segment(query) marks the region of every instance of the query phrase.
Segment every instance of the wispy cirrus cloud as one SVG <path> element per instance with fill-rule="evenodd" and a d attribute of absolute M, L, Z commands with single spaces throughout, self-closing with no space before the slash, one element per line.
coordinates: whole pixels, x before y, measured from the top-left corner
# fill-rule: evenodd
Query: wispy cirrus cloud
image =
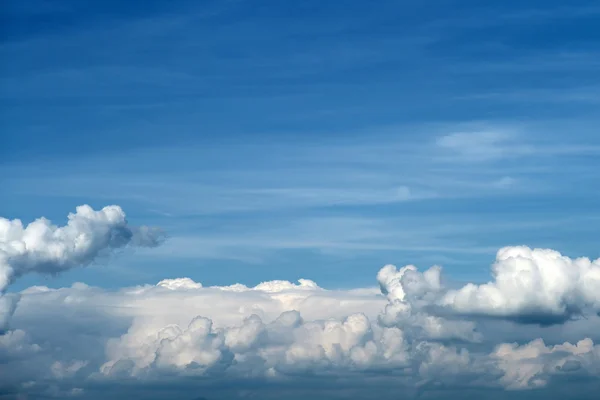
<path fill-rule="evenodd" d="M 47 163 L 5 166 L 4 187 L 19 201 L 93 201 L 103 203 L 121 203 L 169 230 L 172 240 L 147 259 L 153 264 L 168 257 L 180 259 L 182 270 L 199 271 L 210 260 L 262 266 L 292 253 L 340 262 L 368 255 L 406 257 L 425 262 L 448 259 L 453 267 L 465 269 L 507 242 L 560 248 L 568 252 L 593 250 L 588 234 L 576 243 L 570 240 L 575 232 L 590 229 L 578 221 L 595 216 L 593 200 L 596 176 L 590 172 L 589 156 L 595 153 L 594 140 L 571 140 L 543 125 L 480 123 L 436 124 L 418 129 L 410 126 L 387 127 L 381 135 L 344 141 L 332 138 L 318 144 L 301 140 L 292 143 L 276 141 L 265 144 L 244 144 L 178 147 L 126 151 Z M 157 270 L 130 265 L 130 276 L 156 276 Z M 399 141 L 395 135 L 399 132 L 413 134 Z M 543 236 L 535 233 L 543 226 Z"/>
<path fill-rule="evenodd" d="M 475 161 L 506 158 L 518 156 L 522 156 L 533 151 L 519 142 L 515 135 L 507 132 L 499 131 L 484 131 L 456 132 L 438 138 L 436 143 L 440 148 L 454 153 L 460 157 L 470 160 Z"/>

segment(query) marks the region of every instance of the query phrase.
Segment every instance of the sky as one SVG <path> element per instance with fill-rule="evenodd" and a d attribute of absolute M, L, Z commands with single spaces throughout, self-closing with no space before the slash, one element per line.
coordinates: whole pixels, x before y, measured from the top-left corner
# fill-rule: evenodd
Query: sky
<path fill-rule="evenodd" d="M 0 372 L 0 399 L 78 398 L 183 398 L 371 398 L 504 398 L 507 389 L 524 400 L 575 393 L 585 400 L 600 386 L 600 336 L 600 246 L 600 6 L 595 1 L 272 1 L 246 0 L 145 2 L 30 0 L 0 3 L 0 303 Z"/>

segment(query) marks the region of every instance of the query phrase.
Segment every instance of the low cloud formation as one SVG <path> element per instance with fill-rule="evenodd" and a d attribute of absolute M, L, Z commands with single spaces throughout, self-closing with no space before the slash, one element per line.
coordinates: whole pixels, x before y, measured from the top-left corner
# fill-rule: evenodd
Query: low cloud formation
<path fill-rule="evenodd" d="M 600 322 L 595 301 L 598 261 L 567 258 L 554 251 L 516 247 L 501 249 L 492 268 L 494 280 L 484 285 L 469 284 L 459 289 L 446 287 L 440 266 L 420 272 L 415 266 L 384 266 L 375 277 L 379 286 L 346 290 L 326 290 L 312 280 L 264 282 L 258 285 L 206 286 L 189 278 L 165 279 L 155 284 L 108 291 L 78 283 L 69 288 L 32 287 L 21 292 L 19 307 L 14 311 L 12 329 L 0 336 L 0 392 L 59 398 L 78 395 L 82 398 L 100 399 L 110 392 L 115 399 L 136 398 L 282 398 L 298 399 L 317 396 L 328 398 L 397 399 L 400 392 L 404 398 L 447 398 L 448 390 L 467 391 L 477 398 L 503 398 L 510 389 L 516 399 L 525 391 L 549 398 L 586 398 L 600 386 Z"/>
<path fill-rule="evenodd" d="M 377 278 L 382 291 L 390 301 L 390 305 L 382 317 L 389 324 L 396 320 L 424 311 L 441 317 L 454 318 L 489 318 L 511 320 L 519 323 L 546 325 L 559 324 L 571 319 L 591 315 L 600 312 L 600 259 L 592 260 L 584 257 L 572 259 L 550 249 L 533 249 L 523 246 L 501 248 L 498 252 L 492 268 L 493 281 L 483 284 L 470 283 L 458 289 L 451 289 L 444 286 L 440 267 L 433 267 L 423 272 L 419 272 L 416 267 L 410 265 L 399 269 L 390 265 L 384 267 L 378 274 Z"/>
<path fill-rule="evenodd" d="M 494 281 L 481 285 L 469 284 L 460 289 L 447 292 L 441 300 L 441 304 L 460 314 L 512 319 L 519 322 L 546 324 L 560 323 L 578 316 L 600 311 L 600 258 L 593 261 L 587 258 L 570 259 L 556 251 L 547 249 L 532 249 L 523 246 L 504 248 L 498 251 L 492 270 Z"/>
<path fill-rule="evenodd" d="M 521 346 L 514 343 L 500 345 L 491 355 L 498 363 L 498 367 L 504 372 L 501 381 L 508 389 L 525 389 L 541 387 L 547 385 L 552 376 L 560 375 L 585 377 L 598 379 L 600 375 L 600 345 L 595 345 L 591 339 L 587 338 L 579 341 L 575 344 L 565 343 L 547 347 L 542 339 L 537 339 Z"/>
<path fill-rule="evenodd" d="M 129 245 L 145 247 L 153 247 L 159 245 L 164 237 L 162 232 L 155 228 L 143 227 L 131 227 L 126 220 L 124 211 L 118 206 L 108 206 L 96 211 L 86 204 L 76 208 L 76 212 L 68 214 L 68 222 L 66 226 L 58 227 L 45 218 L 40 218 L 25 226 L 19 219 L 11 220 L 0 218 L 0 293 L 17 278 L 28 273 L 55 274 L 77 267 L 91 264 L 100 256 L 106 253 Z"/>
<path fill-rule="evenodd" d="M 99 257 L 126 246 L 149 247 L 156 247 L 165 239 L 162 230 L 145 226 L 133 227 L 128 224 L 123 211 L 119 206 L 107 206 L 97 212 L 87 205 L 76 207 L 76 212 L 68 215 L 67 226 L 59 227 L 42 217 L 23 227 L 21 220 L 0 218 L 0 333 L 8 329 L 8 323 L 19 301 L 19 295 L 4 295 L 8 286 L 18 278 L 29 273 L 53 275 L 76 267 L 89 265 Z"/>
<path fill-rule="evenodd" d="M 222 328 L 215 328 L 211 319 L 204 317 L 194 317 L 187 327 L 182 328 L 177 325 L 168 325 L 155 332 L 147 330 L 144 324 L 137 324 L 123 337 L 108 342 L 107 353 L 111 360 L 101 367 L 101 372 L 106 375 L 123 374 L 134 376 L 152 374 L 158 371 L 177 371 L 186 375 L 220 375 L 227 371 L 228 376 L 241 377 L 251 374 L 261 377 L 274 377 L 298 373 L 326 373 L 333 370 L 360 370 L 380 366 L 406 366 L 408 358 L 402 333 L 399 329 L 385 329 L 375 333 L 368 318 L 362 313 L 353 314 L 341 320 L 331 319 L 305 322 L 298 311 L 285 311 L 271 322 L 266 323 L 258 316 L 254 314 L 244 319 L 241 324 Z"/>

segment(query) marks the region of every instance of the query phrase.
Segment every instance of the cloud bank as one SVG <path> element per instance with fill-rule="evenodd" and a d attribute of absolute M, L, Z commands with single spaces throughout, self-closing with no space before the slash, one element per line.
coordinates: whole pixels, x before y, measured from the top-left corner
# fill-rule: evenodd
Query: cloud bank
<path fill-rule="evenodd" d="M 154 284 L 109 291 L 79 283 L 60 289 L 38 286 L 0 297 L 0 304 L 6 315 L 13 314 L 10 331 L 6 325 L 0 337 L 0 396 L 28 396 L 32 398 L 180 398 L 185 399 L 286 398 L 447 398 L 449 392 L 465 398 L 503 398 L 509 390 L 514 398 L 559 398 L 567 393 L 572 398 L 586 398 L 600 386 L 599 260 L 566 257 L 553 250 L 509 247 L 499 250 L 491 271 L 492 281 L 484 284 L 469 283 L 461 287 L 448 287 L 441 267 L 435 266 L 423 271 L 412 265 L 401 267 L 386 264 L 373 278 L 380 286 L 331 291 L 306 278 L 293 282 L 274 280 L 250 287 L 237 283 L 227 286 L 206 286 L 189 278 L 168 278 Z M 42 218 L 24 228 L 19 221 L 2 220 L 2 257 L 8 283 L 29 272 L 52 274 L 91 263 L 103 253 L 126 246 L 156 246 L 161 240 L 160 232 L 149 228 L 131 228 L 120 208 L 114 206 L 95 211 L 85 205 L 69 216 L 69 224 L 59 229 Z"/>
<path fill-rule="evenodd" d="M 144 395 L 148 398 L 168 398 L 165 394 L 145 392 L 158 385 L 173 393 L 181 390 L 183 398 L 196 398 L 191 393 L 200 393 L 209 398 L 243 398 L 248 395 L 264 398 L 289 391 L 291 398 L 301 398 L 306 392 L 297 388 L 306 384 L 317 396 L 343 386 L 351 398 L 367 398 L 377 392 L 381 398 L 397 398 L 389 394 L 400 391 L 405 398 L 434 396 L 439 388 L 477 390 L 492 394 L 509 390 L 520 392 L 524 390 L 547 391 L 567 379 L 576 379 L 586 384 L 596 384 L 600 373 L 599 318 L 593 313 L 586 319 L 567 321 L 550 326 L 523 324 L 507 318 L 484 319 L 429 306 L 444 299 L 449 293 L 441 283 L 441 270 L 437 267 L 421 273 L 412 266 L 401 268 L 386 266 L 379 271 L 378 278 L 382 287 L 345 290 L 327 290 L 306 279 L 300 282 L 272 281 L 249 287 L 240 284 L 207 287 L 188 278 L 163 280 L 155 285 L 138 286 L 109 291 L 80 284 L 67 288 L 32 287 L 21 292 L 21 302 L 13 317 L 15 329 L 0 336 L 0 356 L 3 360 L 2 373 L 7 379 L 0 390 L 59 397 L 76 394 L 84 398 L 101 398 L 105 391 L 124 387 L 133 392 L 119 391 L 123 397 Z M 512 331 L 514 341 L 506 342 L 505 331 Z M 229 392 L 227 387 L 238 387 L 237 391 Z"/>

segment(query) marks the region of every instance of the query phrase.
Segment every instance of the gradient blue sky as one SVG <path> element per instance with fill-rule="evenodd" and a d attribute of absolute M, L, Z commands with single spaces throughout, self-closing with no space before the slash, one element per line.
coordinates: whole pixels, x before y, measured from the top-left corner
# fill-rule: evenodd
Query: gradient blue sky
<path fill-rule="evenodd" d="M 264 280 L 309 278 L 331 288 L 373 284 L 373 276 L 383 264 L 443 265 L 456 280 L 486 281 L 497 248 L 519 244 L 556 249 L 570 256 L 599 257 L 600 193 L 600 8 L 596 1 L 240 1 L 154 1 L 138 2 L 106 1 L 31 1 L 2 3 L 0 57 L 0 215 L 30 221 L 42 215 L 61 225 L 77 205 L 87 203 L 96 208 L 113 203 L 123 207 L 132 223 L 159 225 L 169 233 L 169 241 L 161 248 L 122 254 L 98 266 L 76 270 L 58 278 L 24 277 L 10 289 L 19 290 L 34 284 L 62 286 L 78 281 L 109 288 L 155 282 L 164 278 L 187 276 L 205 284 L 256 283 Z"/>

